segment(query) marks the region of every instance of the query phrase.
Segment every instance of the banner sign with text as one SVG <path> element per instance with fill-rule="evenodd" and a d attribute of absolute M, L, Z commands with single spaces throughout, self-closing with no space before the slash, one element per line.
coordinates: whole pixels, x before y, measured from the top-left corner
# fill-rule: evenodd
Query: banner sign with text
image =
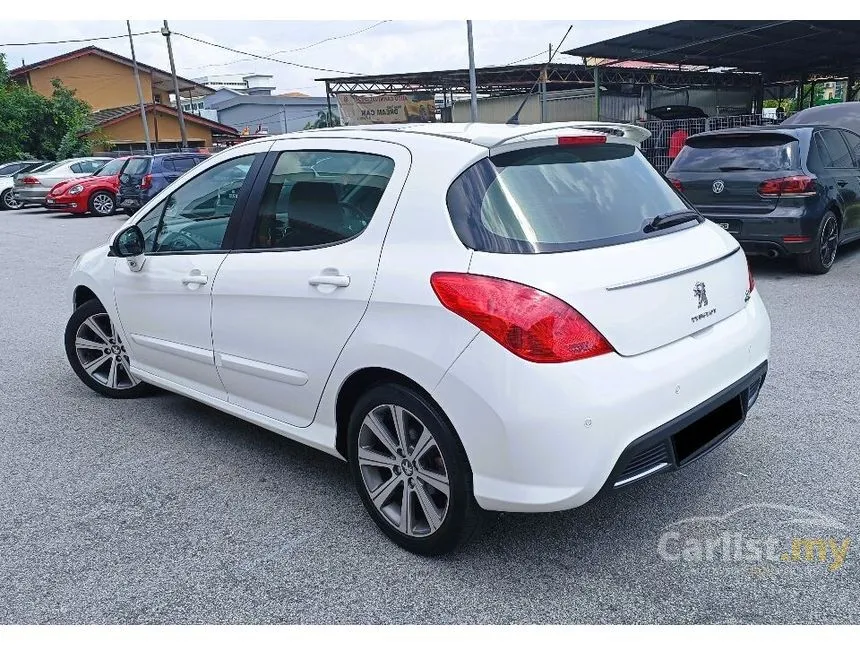
<path fill-rule="evenodd" d="M 363 95 L 349 94 L 338 94 L 337 99 L 342 120 L 345 125 L 360 125 L 406 123 L 423 123 L 436 121 L 434 96 L 430 93 L 415 93 L 410 94 Z"/>

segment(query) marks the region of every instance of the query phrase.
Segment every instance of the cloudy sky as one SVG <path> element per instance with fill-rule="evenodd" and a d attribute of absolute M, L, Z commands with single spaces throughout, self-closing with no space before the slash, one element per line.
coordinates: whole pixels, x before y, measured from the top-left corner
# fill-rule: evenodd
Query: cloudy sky
<path fill-rule="evenodd" d="M 339 72 L 316 71 L 282 63 L 264 61 L 196 42 L 178 35 L 173 39 L 177 73 L 187 77 L 243 72 L 273 74 L 279 91 L 299 91 L 311 94 L 323 94 L 324 86 L 313 79 L 349 72 L 368 74 L 458 68 L 467 67 L 466 26 L 464 21 L 332 21 L 198 21 L 170 20 L 170 30 L 239 50 L 312 67 L 334 70 Z M 475 20 L 473 26 L 477 66 L 506 64 L 523 59 L 527 62 L 544 60 L 549 43 L 557 44 L 571 23 L 574 27 L 564 44 L 565 49 L 648 27 L 665 21 L 527 21 Z M 27 43 L 123 35 L 126 31 L 125 21 L 20 21 L 5 19 L 0 23 L 0 52 L 5 53 L 9 67 L 18 67 L 22 62 L 31 63 L 91 44 L 129 56 L 128 38 L 76 43 L 17 45 Z M 139 61 L 164 69 L 169 67 L 164 37 L 158 33 L 135 36 L 136 53 Z M 137 20 L 131 22 L 134 33 L 160 29 L 161 21 Z M 558 55 L 556 62 L 579 62 L 574 58 Z"/>

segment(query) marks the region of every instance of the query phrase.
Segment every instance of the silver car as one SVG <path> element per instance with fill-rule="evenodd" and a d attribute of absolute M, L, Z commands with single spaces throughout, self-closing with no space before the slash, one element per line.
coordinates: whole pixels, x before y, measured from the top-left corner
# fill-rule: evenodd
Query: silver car
<path fill-rule="evenodd" d="M 71 179 L 90 176 L 113 158 L 107 157 L 82 157 L 60 161 L 48 166 L 37 169 L 37 172 L 17 174 L 14 181 L 13 199 L 19 203 L 44 205 L 47 195 L 56 184 Z"/>

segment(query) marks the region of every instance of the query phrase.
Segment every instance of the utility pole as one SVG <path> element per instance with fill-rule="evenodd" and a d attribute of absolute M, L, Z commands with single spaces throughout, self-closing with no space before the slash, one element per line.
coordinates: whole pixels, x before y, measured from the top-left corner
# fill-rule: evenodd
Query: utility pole
<path fill-rule="evenodd" d="M 144 101 L 134 47 L 132 32 L 130 25 L 130 21 L 127 20 L 127 27 L 133 64 L 134 73 L 142 123 L 145 140 L 147 154 L 151 154 L 152 152 L 148 125 Z"/>
<path fill-rule="evenodd" d="M 170 66 L 174 87 L 174 91 L 176 99 L 176 106 L 182 142 L 182 148 L 188 148 L 188 143 L 187 134 L 181 102 L 178 80 L 176 75 L 175 66 L 170 36 L 171 34 L 167 20 L 164 20 L 161 32 L 166 39 Z"/>
<path fill-rule="evenodd" d="M 552 58 L 552 45 L 550 42 L 549 47 L 548 60 L 547 67 L 544 68 L 541 74 L 540 99 L 540 122 L 543 123 L 547 122 L 548 118 L 547 101 L 547 90 L 548 66 Z"/>
<path fill-rule="evenodd" d="M 282 107 L 283 113 L 284 129 L 284 133 L 285 135 L 288 131 L 288 123 L 286 109 L 286 105 L 283 105 Z"/>
<path fill-rule="evenodd" d="M 470 110 L 470 118 L 471 122 L 477 122 L 478 118 L 478 112 L 476 86 L 476 78 L 473 41 L 472 24 L 472 20 L 467 20 L 467 35 L 468 45 L 469 67 L 469 75 L 471 99 Z"/>

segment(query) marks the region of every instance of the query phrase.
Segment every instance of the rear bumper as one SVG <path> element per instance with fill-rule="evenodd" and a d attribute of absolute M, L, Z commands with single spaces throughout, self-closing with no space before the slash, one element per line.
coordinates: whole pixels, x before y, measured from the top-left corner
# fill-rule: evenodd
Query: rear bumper
<path fill-rule="evenodd" d="M 628 357 L 610 354 L 571 363 L 539 365 L 520 360 L 484 334 L 479 334 L 446 373 L 432 393 L 459 434 L 473 471 L 474 494 L 480 506 L 490 511 L 537 512 L 564 510 L 585 504 L 607 485 L 613 487 L 634 457 L 634 447 L 653 447 L 721 406 L 721 396 L 749 387 L 768 358 L 770 343 L 770 320 L 756 289 L 747 305 L 734 315 L 706 329 L 644 354 Z M 722 442 L 744 419 L 746 408 L 736 426 L 733 420 L 700 444 L 691 443 L 667 453 L 668 465 L 659 470 L 685 465 Z"/>
<path fill-rule="evenodd" d="M 755 215 L 724 213 L 711 213 L 705 210 L 701 213 L 708 219 L 728 230 L 738 241 L 746 253 L 754 255 L 765 255 L 773 257 L 808 253 L 813 247 L 815 238 L 823 213 L 817 216 L 804 206 L 792 207 L 780 206 L 770 213 L 762 215 Z"/>
<path fill-rule="evenodd" d="M 15 187 L 13 191 L 14 198 L 19 202 L 27 204 L 35 204 L 44 205 L 47 196 L 50 190 L 46 188 L 21 188 Z"/>
<path fill-rule="evenodd" d="M 616 489 L 643 479 L 659 472 L 665 472 L 686 466 L 703 456 L 722 443 L 742 425 L 748 411 L 757 399 L 767 373 L 768 365 L 767 360 L 741 379 L 692 409 L 630 443 L 620 456 L 603 489 Z"/>

